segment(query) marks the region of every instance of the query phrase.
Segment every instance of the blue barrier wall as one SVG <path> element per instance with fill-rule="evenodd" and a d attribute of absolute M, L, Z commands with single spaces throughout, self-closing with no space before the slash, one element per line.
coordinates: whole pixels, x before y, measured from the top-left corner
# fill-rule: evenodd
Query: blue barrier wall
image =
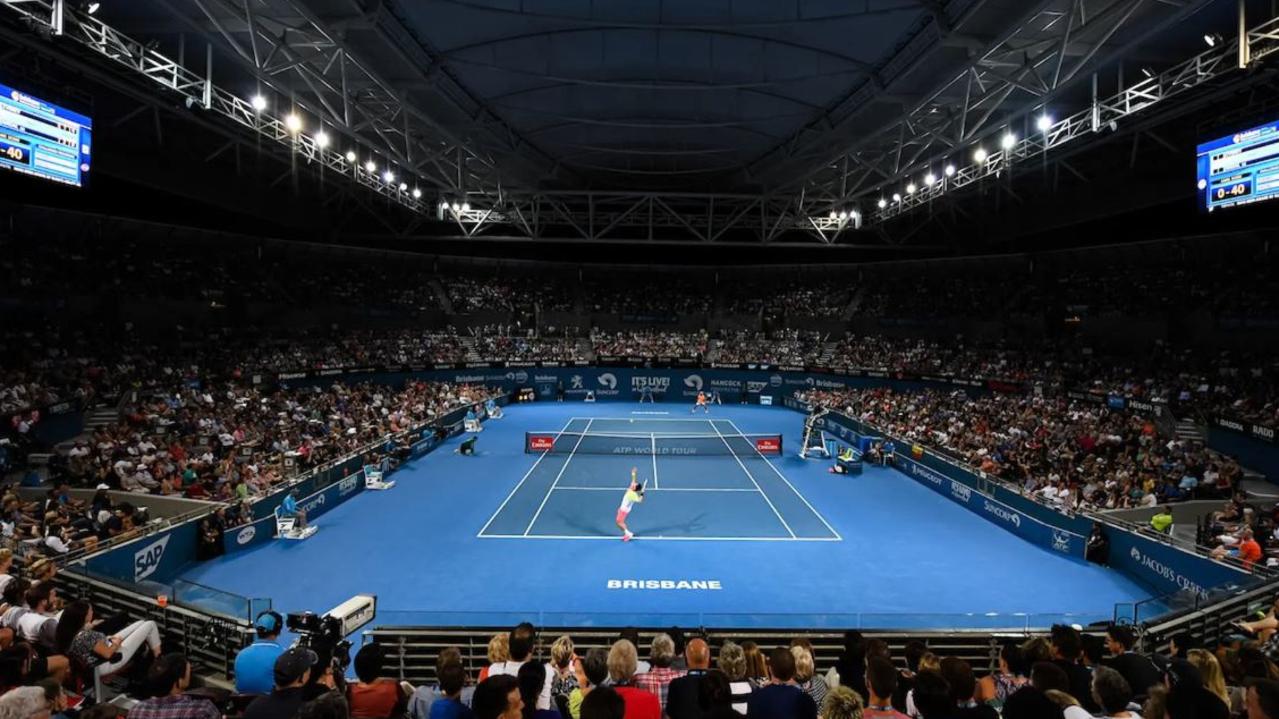
<path fill-rule="evenodd" d="M 1108 533 L 1111 543 L 1108 565 L 1161 594 L 1192 590 L 1202 597 L 1207 596 L 1208 590 L 1227 584 L 1243 585 L 1249 582 L 1250 575 L 1232 567 L 1162 542 L 1129 532 L 1111 528 Z"/>
<path fill-rule="evenodd" d="M 89 573 L 128 583 L 145 581 L 167 583 L 177 576 L 185 565 L 196 560 L 198 521 L 189 521 L 153 535 L 129 542 L 102 554 L 86 559 L 84 565 Z"/>
<path fill-rule="evenodd" d="M 1279 445 L 1237 431 L 1216 426 L 1209 426 L 1207 432 L 1207 442 L 1210 447 L 1229 456 L 1235 457 L 1242 466 L 1263 473 L 1269 482 L 1279 484 Z"/>

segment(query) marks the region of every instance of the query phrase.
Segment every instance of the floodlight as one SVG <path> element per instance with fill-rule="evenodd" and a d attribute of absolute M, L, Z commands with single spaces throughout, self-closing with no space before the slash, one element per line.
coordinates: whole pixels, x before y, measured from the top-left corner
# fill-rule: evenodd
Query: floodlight
<path fill-rule="evenodd" d="M 1017 139 L 1015 135 L 1011 132 L 1007 132 L 1001 139 L 1001 148 L 1005 150 L 1011 150 L 1016 145 Z"/>
<path fill-rule="evenodd" d="M 885 208 L 887 206 L 887 202 L 884 198 L 880 198 L 877 203 L 877 206 L 881 209 Z"/>
<path fill-rule="evenodd" d="M 302 129 L 302 120 L 296 113 L 291 113 L 285 117 L 285 125 L 289 132 L 296 134 Z"/>
<path fill-rule="evenodd" d="M 354 151 L 347 151 L 345 155 L 345 159 L 349 162 L 355 162 L 357 156 Z"/>
<path fill-rule="evenodd" d="M 251 105 L 256 112 L 260 112 L 266 109 L 267 105 L 267 100 L 262 94 L 255 94 L 251 99 Z"/>
<path fill-rule="evenodd" d="M 322 149 L 327 147 L 330 142 L 330 137 L 324 130 L 319 130 L 314 137 L 315 144 Z"/>
<path fill-rule="evenodd" d="M 1053 123 L 1051 116 L 1044 114 L 1037 119 L 1036 124 L 1037 129 L 1042 132 L 1047 132 L 1052 127 Z"/>
<path fill-rule="evenodd" d="M 956 167 L 952 164 L 947 164 L 944 169 L 944 174 L 948 177 L 952 177 L 956 172 Z"/>
<path fill-rule="evenodd" d="M 973 159 L 978 163 L 982 163 L 986 160 L 988 155 L 986 151 L 982 147 L 978 147 L 973 154 Z"/>
<path fill-rule="evenodd" d="M 365 167 L 366 171 L 371 174 L 376 173 L 377 166 L 375 162 L 371 159 L 366 162 Z"/>

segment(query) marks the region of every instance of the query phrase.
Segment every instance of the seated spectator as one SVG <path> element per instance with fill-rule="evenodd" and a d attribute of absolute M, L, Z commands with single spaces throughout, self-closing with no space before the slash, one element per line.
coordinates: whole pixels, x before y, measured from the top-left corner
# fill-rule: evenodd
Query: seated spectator
<path fill-rule="evenodd" d="M 1064 670 L 1054 662 L 1041 661 L 1033 664 L 1030 676 L 1030 682 L 1010 695 L 1004 705 L 1002 719 L 1063 719 L 1065 713 L 1062 707 L 1049 696 L 1047 692 L 1069 685 L 1069 679 Z"/>
<path fill-rule="evenodd" d="M 821 706 L 827 692 L 828 687 L 824 677 L 817 673 L 811 649 L 805 645 L 792 645 L 791 650 L 795 660 L 795 683 L 803 690 L 811 696 L 816 706 Z"/>
<path fill-rule="evenodd" d="M 98 676 L 110 676 L 121 670 L 135 658 L 141 650 L 149 648 L 153 657 L 161 657 L 161 637 L 155 621 L 143 620 L 134 622 L 109 637 L 95 628 L 100 622 L 95 622 L 92 608 L 87 600 L 72 601 L 62 612 L 56 626 L 57 653 L 67 656 L 81 667 L 87 668 L 92 667 Z"/>
<path fill-rule="evenodd" d="M 609 651 L 599 646 L 588 651 L 585 657 L 576 659 L 574 663 L 574 670 L 578 684 L 578 688 L 571 691 L 568 700 L 568 712 L 572 719 L 580 719 L 581 706 L 585 696 L 595 689 L 607 683 L 609 677 L 608 672 L 608 657 Z"/>
<path fill-rule="evenodd" d="M 770 683 L 770 677 L 768 665 L 764 654 L 755 642 L 748 640 L 742 643 L 743 656 L 746 662 L 746 673 L 747 681 L 751 683 L 753 687 L 760 688 Z"/>
<path fill-rule="evenodd" d="M 536 630 L 532 624 L 525 622 L 516 626 L 509 634 L 509 659 L 493 663 L 489 668 L 488 677 L 503 675 L 517 676 L 520 668 L 531 656 L 536 640 Z"/>
<path fill-rule="evenodd" d="M 1186 659 L 1200 672 L 1205 686 L 1208 690 L 1217 696 L 1229 707 L 1233 710 L 1231 697 L 1225 681 L 1224 674 L 1220 663 L 1215 655 L 1203 649 L 1190 649 L 1187 653 Z"/>
<path fill-rule="evenodd" d="M 52 708 L 49 703 L 44 689 L 37 686 L 24 686 L 12 689 L 0 697 L 0 719 L 50 719 Z"/>
<path fill-rule="evenodd" d="M 960 719 L 998 719 L 998 713 L 994 708 L 976 701 L 976 678 L 969 663 L 957 657 L 947 657 L 941 661 L 941 674 L 948 684 L 950 695 L 956 709 L 953 715 Z"/>
<path fill-rule="evenodd" d="M 350 719 L 349 708 L 346 700 L 340 692 L 330 691 L 324 693 L 312 700 L 306 702 L 299 708 L 297 719 Z"/>
<path fill-rule="evenodd" d="M 295 646 L 279 655 L 273 666 L 273 689 L 271 693 L 257 698 L 250 703 L 244 713 L 244 719 L 293 719 L 304 700 L 304 687 L 307 683 L 313 670 L 319 661 L 318 655 L 307 647 Z"/>
<path fill-rule="evenodd" d="M 522 719 L 524 706 L 516 677 L 508 674 L 497 674 L 489 677 L 478 685 L 473 697 L 472 709 L 476 719 Z"/>
<path fill-rule="evenodd" d="M 1174 659 L 1169 664 L 1165 674 L 1165 685 L 1168 689 L 1167 696 L 1168 707 L 1172 708 L 1174 719 L 1178 715 L 1194 717 L 1198 719 L 1229 719 L 1229 708 L 1226 702 L 1207 688 L 1199 671 L 1188 660 Z"/>
<path fill-rule="evenodd" d="M 408 697 L 398 680 L 382 677 L 386 652 L 381 644 L 369 643 L 360 648 L 354 659 L 354 668 L 359 681 L 347 687 L 347 696 L 351 718 L 356 719 L 387 719 L 404 716 L 407 708 Z"/>
<path fill-rule="evenodd" d="M 582 719 L 624 719 L 626 707 L 624 700 L 612 687 L 604 686 L 592 692 L 590 696 L 582 702 L 581 715 Z"/>
<path fill-rule="evenodd" d="M 997 709 L 1001 709 L 1007 697 L 1028 683 L 1029 666 L 1025 659 L 1025 655 L 1020 646 L 1013 642 L 1005 642 L 1000 651 L 997 670 L 981 678 L 978 683 L 976 699 Z"/>
<path fill-rule="evenodd" d="M 721 647 L 717 662 L 718 669 L 726 675 L 730 682 L 730 690 L 732 694 L 732 707 L 739 715 L 745 715 L 749 696 L 754 687 L 747 677 L 747 663 L 744 651 L 741 646 L 731 641 L 725 641 Z"/>
<path fill-rule="evenodd" d="M 567 707 L 568 696 L 579 686 L 574 668 L 575 653 L 572 639 L 566 635 L 562 635 L 553 642 L 550 649 L 551 660 L 545 666 L 550 679 L 550 706 L 556 709 L 564 716 L 568 715 Z"/>
<path fill-rule="evenodd" d="M 474 715 L 469 707 L 462 700 L 462 691 L 465 685 L 466 673 L 460 662 L 451 662 L 441 665 L 437 671 L 437 676 L 439 680 L 439 695 L 430 705 L 429 713 L 423 719 L 472 719 Z"/>
<path fill-rule="evenodd" d="M 1279 719 L 1279 682 L 1270 680 L 1257 680 L 1249 685 L 1246 698 L 1247 715 L 1249 719 Z"/>
<path fill-rule="evenodd" d="M 510 634 L 507 632 L 502 632 L 492 636 L 487 647 L 487 657 L 489 664 L 483 667 L 479 673 L 478 680 L 480 682 L 484 681 L 488 676 L 490 667 L 495 664 L 504 663 L 510 659 L 509 646 L 509 640 Z"/>
<path fill-rule="evenodd" d="M 1134 698 L 1129 684 L 1119 672 L 1107 666 L 1099 666 L 1093 671 L 1092 690 L 1094 701 L 1100 706 L 1103 717 L 1119 719 L 1134 719 L 1137 715 L 1128 709 Z"/>
<path fill-rule="evenodd" d="M 56 589 L 49 582 L 28 589 L 24 598 L 27 611 L 18 617 L 14 626 L 20 638 L 49 650 L 55 650 L 57 639 L 56 635 L 58 619 L 53 615 L 58 601 Z"/>
<path fill-rule="evenodd" d="M 611 686 L 622 698 L 626 706 L 625 715 L 626 719 L 658 719 L 661 715 L 661 706 L 657 695 L 636 687 L 634 683 L 638 661 L 637 651 L 634 644 L 624 639 L 615 642 L 609 650 L 607 662 Z"/>
<path fill-rule="evenodd" d="M 1133 651 L 1137 639 L 1135 630 L 1131 626 L 1115 625 L 1107 629 L 1106 647 L 1112 656 L 1103 660 L 1103 664 L 1117 670 L 1125 680 L 1138 702 L 1143 702 L 1150 687 L 1161 683 L 1161 673 L 1151 660 Z"/>
<path fill-rule="evenodd" d="M 699 714 L 695 715 L 703 719 L 737 719 L 741 715 L 732 708 L 732 693 L 729 680 L 723 672 L 716 670 L 708 670 L 702 678 L 697 682 Z M 683 681 L 685 677 L 674 681 Z"/>
<path fill-rule="evenodd" d="M 821 719 L 863 719 L 867 715 L 862 708 L 862 697 L 850 687 L 839 686 L 832 688 L 826 695 L 826 700 L 821 705 Z"/>
<path fill-rule="evenodd" d="M 190 696 L 186 694 L 191 678 L 191 666 L 184 655 L 175 653 L 161 656 L 147 670 L 146 683 L 150 697 L 136 704 L 128 711 L 128 719 L 221 719 L 222 715 L 216 706 L 206 698 Z"/>
<path fill-rule="evenodd" d="M 686 644 L 685 653 L 687 671 L 683 676 L 673 679 L 668 686 L 665 713 L 671 719 L 697 719 L 703 714 L 700 705 L 700 685 L 710 666 L 710 648 L 703 638 L 694 638 Z"/>
<path fill-rule="evenodd" d="M 769 669 L 771 673 L 771 680 L 769 684 L 754 691 L 748 700 L 747 719 L 815 719 L 817 715 L 817 708 L 811 696 L 798 687 L 795 681 L 795 657 L 787 647 L 778 647 L 769 654 Z"/>
<path fill-rule="evenodd" d="M 278 641 L 283 625 L 283 618 L 279 613 L 267 610 L 259 614 L 255 623 L 256 640 L 237 654 L 234 664 L 235 682 L 236 692 L 242 694 L 262 694 L 269 693 L 274 685 L 273 676 L 275 662 L 284 650 Z"/>
<path fill-rule="evenodd" d="M 536 707 L 547 681 L 547 670 L 544 664 L 533 661 L 528 661 L 520 668 L 517 678 L 523 706 L 522 713 L 523 719 L 561 719 L 558 710 L 548 709 L 537 709 Z"/>
<path fill-rule="evenodd" d="M 418 687 L 409 699 L 409 714 L 412 719 L 429 719 L 434 703 L 445 695 L 443 682 L 442 678 L 437 686 L 426 685 Z M 436 678 L 443 677 L 447 667 L 454 665 L 465 675 L 461 651 L 456 647 L 444 647 L 438 654 L 436 664 Z M 458 691 L 458 701 L 464 706 L 470 708 L 474 687 L 464 680 Z"/>
<path fill-rule="evenodd" d="M 635 676 L 635 684 L 638 688 L 651 693 L 658 697 L 660 705 L 665 710 L 669 685 L 676 678 L 682 676 L 684 672 L 671 668 L 675 658 L 675 643 L 671 636 L 665 633 L 659 633 L 653 637 L 650 649 L 650 670 Z"/>
<path fill-rule="evenodd" d="M 911 715 L 924 719 L 945 719 L 955 716 L 957 711 L 950 687 L 944 678 L 938 671 L 924 670 L 917 675 L 914 688 L 911 695 L 917 714 Z"/>
<path fill-rule="evenodd" d="M 893 708 L 891 703 L 897 687 L 898 679 L 898 672 L 889 659 L 882 656 L 875 656 L 865 659 L 865 683 L 868 695 L 863 715 L 866 719 L 906 719 L 906 715 L 899 712 Z"/>

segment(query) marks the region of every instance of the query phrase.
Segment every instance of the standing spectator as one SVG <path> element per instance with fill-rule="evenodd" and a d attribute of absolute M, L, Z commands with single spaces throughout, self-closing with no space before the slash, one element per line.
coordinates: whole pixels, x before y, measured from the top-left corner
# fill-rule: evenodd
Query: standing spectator
<path fill-rule="evenodd" d="M 1153 515 L 1150 521 L 1151 528 L 1160 533 L 1169 533 L 1174 520 L 1170 506 L 1165 504 L 1161 507 L 1160 511 Z"/>
<path fill-rule="evenodd" d="M 622 698 L 626 706 L 625 719 L 658 719 L 661 715 L 660 702 L 656 694 L 635 687 L 635 674 L 638 661 L 637 651 L 634 644 L 627 640 L 619 640 L 614 643 L 609 651 L 607 663 L 612 687 Z"/>
<path fill-rule="evenodd" d="M 1161 673 L 1149 659 L 1133 651 L 1137 636 L 1133 628 L 1125 625 L 1113 625 L 1107 631 L 1106 646 L 1112 657 L 1103 660 L 1103 664 L 1117 670 L 1124 679 L 1139 703 L 1144 700 L 1150 687 L 1161 683 Z"/>
<path fill-rule="evenodd" d="M 221 713 L 213 703 L 207 699 L 185 695 L 190 684 L 191 666 L 183 654 L 166 654 L 157 659 L 147 671 L 146 682 L 151 697 L 134 705 L 128 712 L 128 719 L 221 719 Z"/>
<path fill-rule="evenodd" d="M 747 719 L 816 719 L 817 708 L 811 696 L 798 687 L 795 682 L 795 657 L 787 647 L 778 647 L 769 654 L 770 683 L 752 693 L 748 701 Z"/>
<path fill-rule="evenodd" d="M 488 677 L 503 675 L 517 676 L 520 668 L 530 658 L 536 639 L 536 631 L 532 624 L 525 622 L 518 625 L 510 632 L 508 644 L 509 650 L 509 659 L 493 663 L 489 668 Z"/>
<path fill-rule="evenodd" d="M 749 696 L 753 690 L 754 686 L 747 678 L 747 661 L 742 647 L 731 641 L 725 641 L 720 650 L 718 661 L 718 667 L 729 679 L 733 702 L 732 707 L 738 714 L 745 715 Z"/>
<path fill-rule="evenodd" d="M 666 705 L 668 687 L 673 680 L 683 675 L 681 671 L 670 668 L 675 658 L 675 643 L 669 634 L 659 633 L 652 640 L 650 651 L 650 657 L 651 669 L 647 672 L 639 674 L 635 677 L 635 683 L 638 688 L 651 693 L 658 697 L 660 704 L 664 711 Z"/>
<path fill-rule="evenodd" d="M 694 638 L 686 644 L 685 655 L 687 672 L 684 676 L 676 678 L 670 682 L 667 693 L 665 713 L 671 719 L 700 719 L 702 712 L 699 702 L 702 681 L 706 674 L 710 664 L 710 650 L 705 640 L 700 638 Z M 731 685 L 728 693 L 732 694 Z"/>
<path fill-rule="evenodd" d="M 256 641 L 248 647 L 244 648 L 236 657 L 234 666 L 236 690 L 240 694 L 269 693 L 273 685 L 274 662 L 284 650 L 277 641 L 283 626 L 283 618 L 279 613 L 268 610 L 259 614 L 255 623 Z"/>
<path fill-rule="evenodd" d="M 476 719 L 522 719 L 523 703 L 516 677 L 504 674 L 497 674 L 489 677 L 477 686 L 473 699 L 472 709 Z"/>
<path fill-rule="evenodd" d="M 853 688 L 864 700 L 868 699 L 864 678 L 866 673 L 865 654 L 865 641 L 863 636 L 859 631 L 849 630 L 844 633 L 843 644 L 843 649 L 836 663 L 835 668 L 838 675 L 840 684 Z"/>

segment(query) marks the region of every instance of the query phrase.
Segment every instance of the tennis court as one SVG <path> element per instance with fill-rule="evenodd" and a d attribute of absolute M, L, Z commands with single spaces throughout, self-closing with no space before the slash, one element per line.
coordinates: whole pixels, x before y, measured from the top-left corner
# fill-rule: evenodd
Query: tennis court
<path fill-rule="evenodd" d="M 634 466 L 646 487 L 645 501 L 634 509 L 627 524 L 640 540 L 784 541 L 840 541 L 840 536 L 770 459 L 783 452 L 781 435 L 745 434 L 730 419 L 646 419 L 573 416 L 562 428 L 525 434 L 531 466 L 479 532 L 478 537 L 505 539 L 617 539 L 620 534 L 612 522 Z"/>

